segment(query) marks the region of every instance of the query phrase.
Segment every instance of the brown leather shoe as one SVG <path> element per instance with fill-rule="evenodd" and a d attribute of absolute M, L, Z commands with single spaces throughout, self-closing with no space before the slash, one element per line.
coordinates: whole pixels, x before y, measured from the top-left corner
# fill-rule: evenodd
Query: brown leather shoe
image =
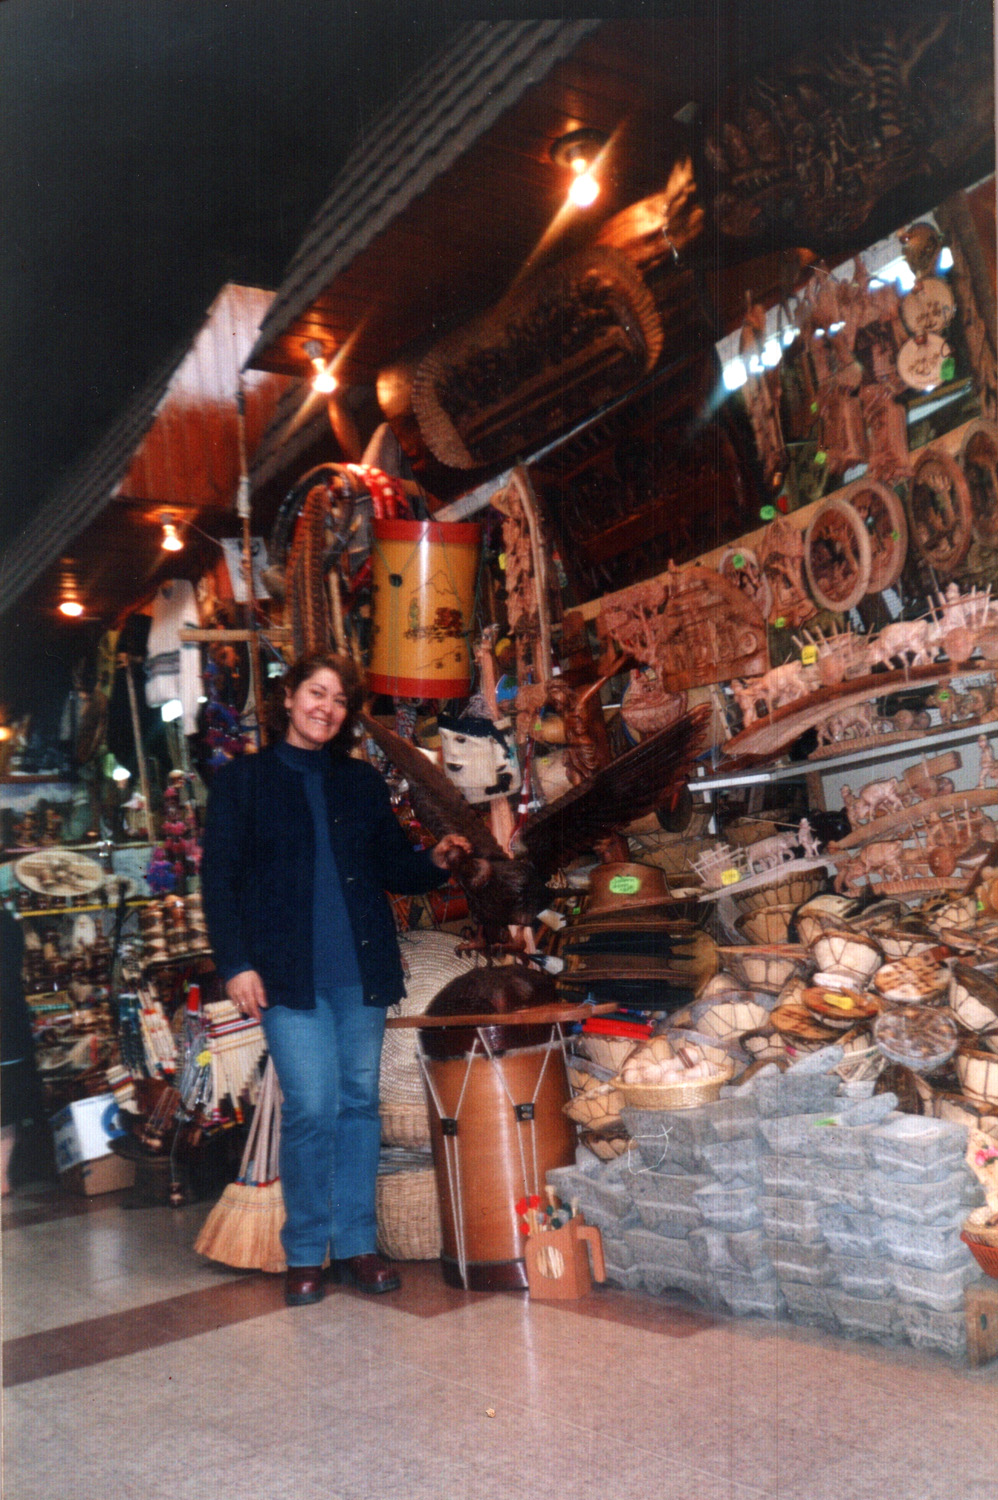
<path fill-rule="evenodd" d="M 402 1284 L 400 1278 L 379 1255 L 373 1252 L 333 1261 L 332 1268 L 334 1279 L 341 1283 L 354 1286 L 365 1293 L 378 1294 L 398 1290 Z"/>
<path fill-rule="evenodd" d="M 317 1266 L 288 1267 L 285 1277 L 285 1301 L 288 1306 L 298 1306 L 316 1303 L 322 1300 L 324 1293 L 322 1268 Z"/>

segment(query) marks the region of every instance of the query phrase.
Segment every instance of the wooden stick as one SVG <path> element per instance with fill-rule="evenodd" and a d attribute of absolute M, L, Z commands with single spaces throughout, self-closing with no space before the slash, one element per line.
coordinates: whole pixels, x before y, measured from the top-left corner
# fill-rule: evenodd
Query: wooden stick
<path fill-rule="evenodd" d="M 590 1016 L 611 1013 L 620 1008 L 616 1002 L 603 1002 L 593 1005 L 555 1005 L 510 1011 L 481 1014 L 438 1016 L 425 1014 L 389 1016 L 385 1025 L 390 1028 L 429 1028 L 477 1026 L 547 1024 L 583 1020 Z"/>

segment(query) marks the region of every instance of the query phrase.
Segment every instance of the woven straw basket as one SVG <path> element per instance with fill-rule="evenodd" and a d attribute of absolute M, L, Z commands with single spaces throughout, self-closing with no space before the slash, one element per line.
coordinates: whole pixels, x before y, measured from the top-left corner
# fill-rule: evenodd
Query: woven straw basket
<path fill-rule="evenodd" d="M 734 1062 L 729 1062 L 711 1078 L 690 1080 L 667 1084 L 628 1084 L 619 1078 L 614 1081 L 627 1107 L 657 1111 L 689 1109 L 716 1100 L 724 1084 L 729 1081 L 734 1072 Z"/>
<path fill-rule="evenodd" d="M 383 1144 L 414 1148 L 430 1145 L 430 1127 L 423 1080 L 417 1054 L 418 1031 L 412 1028 L 391 1028 L 385 1032 L 380 1073 L 380 1112 Z M 436 995 L 448 982 L 476 966 L 474 957 L 457 956 L 454 950 L 461 939 L 450 933 L 431 931 L 419 931 L 409 935 L 401 948 L 409 973 L 406 985 L 407 992 L 397 1012 L 403 1015 L 423 1014 Z"/>
<path fill-rule="evenodd" d="M 394 1260 L 420 1260 L 438 1258 L 442 1248 L 439 1203 L 434 1166 L 428 1153 L 390 1147 L 382 1152 L 376 1185 L 377 1247 L 382 1254 Z"/>

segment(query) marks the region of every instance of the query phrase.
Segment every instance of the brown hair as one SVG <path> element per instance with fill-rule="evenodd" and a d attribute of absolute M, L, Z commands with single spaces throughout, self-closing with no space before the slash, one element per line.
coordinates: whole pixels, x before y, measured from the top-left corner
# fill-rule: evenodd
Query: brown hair
<path fill-rule="evenodd" d="M 277 680 L 268 697 L 265 709 L 266 726 L 271 741 L 284 738 L 288 729 L 289 715 L 285 703 L 286 696 L 295 692 L 299 686 L 321 670 L 328 669 L 338 676 L 347 699 L 347 712 L 345 720 L 331 744 L 331 748 L 347 751 L 352 743 L 357 716 L 364 699 L 366 687 L 360 670 L 350 658 L 328 650 L 319 649 L 298 658 L 281 678 Z"/>

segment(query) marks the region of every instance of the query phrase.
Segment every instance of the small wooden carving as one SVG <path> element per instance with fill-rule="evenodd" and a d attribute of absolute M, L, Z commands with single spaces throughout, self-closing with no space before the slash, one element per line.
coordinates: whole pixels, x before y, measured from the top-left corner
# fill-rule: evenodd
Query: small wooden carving
<path fill-rule="evenodd" d="M 853 608 L 869 590 L 871 575 L 871 545 L 864 521 L 848 501 L 839 497 L 830 497 L 821 503 L 812 517 L 804 538 L 805 569 L 812 596 L 821 607 L 830 611 L 844 613 Z"/>
<path fill-rule="evenodd" d="M 959 462 L 970 492 L 973 533 L 978 542 L 986 546 L 994 546 L 998 541 L 998 430 L 990 423 L 980 421 L 972 423 L 964 437 L 959 457 Z"/>
<path fill-rule="evenodd" d="M 676 692 L 732 678 L 761 675 L 769 666 L 765 622 L 749 598 L 715 570 L 694 566 L 669 570 L 667 576 L 609 596 L 602 601 L 603 627 L 635 661 L 654 667 L 664 691 Z"/>
<path fill-rule="evenodd" d="M 851 505 L 864 525 L 870 545 L 870 571 L 868 593 L 878 593 L 894 585 L 901 574 L 907 553 L 908 531 L 904 508 L 896 494 L 873 477 L 856 481 L 841 492 L 841 499 Z"/>
<path fill-rule="evenodd" d="M 911 532 L 917 548 L 927 563 L 944 576 L 953 574 L 965 558 L 971 544 L 973 515 L 970 493 L 964 474 L 954 460 L 938 446 L 930 445 L 918 453 L 915 459 L 909 501 Z"/>
<path fill-rule="evenodd" d="M 749 373 L 742 390 L 746 409 L 753 432 L 766 488 L 775 494 L 782 486 L 787 470 L 788 462 L 780 415 L 780 400 L 781 384 L 779 370 L 762 365 L 761 357 L 766 336 L 766 309 L 749 301 L 739 340 L 739 351 Z"/>
<path fill-rule="evenodd" d="M 767 527 L 759 552 L 760 563 L 771 589 L 772 599 L 769 622 L 780 628 L 798 628 L 818 614 L 818 608 L 807 593 L 804 574 L 804 539 L 800 529 L 784 519 L 777 519 Z"/>

